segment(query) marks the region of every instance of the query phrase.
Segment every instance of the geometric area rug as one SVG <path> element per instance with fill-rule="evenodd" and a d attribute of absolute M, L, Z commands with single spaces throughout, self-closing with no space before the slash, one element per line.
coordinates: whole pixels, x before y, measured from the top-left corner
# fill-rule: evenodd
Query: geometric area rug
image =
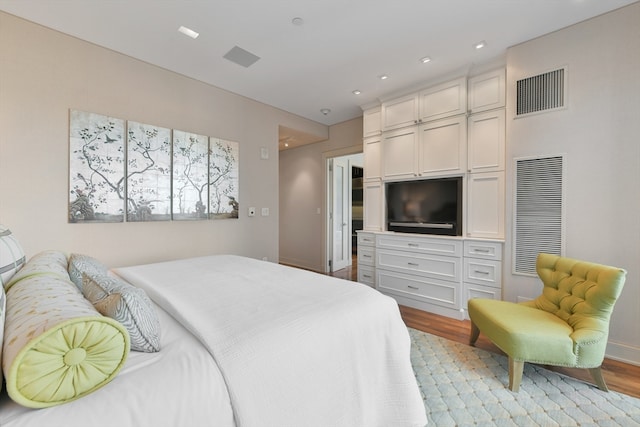
<path fill-rule="evenodd" d="M 416 378 L 419 384 L 430 426 L 442 427 L 483 426 L 582 426 L 640 426 L 640 399 L 612 391 L 604 392 L 591 385 L 526 362 L 519 393 L 512 393 L 508 388 L 508 362 L 505 356 L 472 347 L 409 328 L 412 343 L 411 350 L 411 360 Z"/>

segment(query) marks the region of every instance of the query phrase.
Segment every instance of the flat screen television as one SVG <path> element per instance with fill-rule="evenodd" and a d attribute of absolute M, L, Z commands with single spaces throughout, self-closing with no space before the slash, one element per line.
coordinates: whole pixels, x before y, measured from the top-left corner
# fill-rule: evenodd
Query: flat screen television
<path fill-rule="evenodd" d="M 387 229 L 391 231 L 440 235 L 461 236 L 462 232 L 462 177 L 443 178 L 386 183 Z"/>

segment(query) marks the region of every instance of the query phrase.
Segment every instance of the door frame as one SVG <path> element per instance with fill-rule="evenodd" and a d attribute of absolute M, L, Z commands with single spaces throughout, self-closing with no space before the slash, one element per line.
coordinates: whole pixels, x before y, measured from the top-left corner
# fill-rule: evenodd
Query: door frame
<path fill-rule="evenodd" d="M 322 208 L 322 213 L 324 218 L 322 231 L 324 237 L 322 242 L 323 250 L 323 266 L 325 274 L 331 272 L 329 264 L 331 257 L 332 228 L 330 226 L 331 223 L 329 206 L 331 206 L 331 177 L 329 171 L 329 159 L 363 153 L 363 148 L 361 144 L 360 145 L 329 151 L 322 153 L 324 181 L 324 194 Z"/>

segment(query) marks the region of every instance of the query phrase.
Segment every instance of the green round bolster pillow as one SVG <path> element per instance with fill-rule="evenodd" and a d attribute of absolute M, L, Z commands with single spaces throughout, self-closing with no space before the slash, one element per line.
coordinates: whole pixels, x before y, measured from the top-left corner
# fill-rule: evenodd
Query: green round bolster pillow
<path fill-rule="evenodd" d="M 114 378 L 123 366 L 130 349 L 129 335 L 125 328 L 115 320 L 100 315 L 90 302 L 86 300 L 74 284 L 69 280 L 53 276 L 42 275 L 27 277 L 13 284 L 7 291 L 5 329 L 2 364 L 8 394 L 16 402 L 27 407 L 42 408 L 73 401 L 90 393 L 105 385 Z"/>

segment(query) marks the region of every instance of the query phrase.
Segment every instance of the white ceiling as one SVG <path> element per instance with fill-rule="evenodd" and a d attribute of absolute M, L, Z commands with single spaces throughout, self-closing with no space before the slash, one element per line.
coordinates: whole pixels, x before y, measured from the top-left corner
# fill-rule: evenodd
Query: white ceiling
<path fill-rule="evenodd" d="M 397 92 L 409 90 L 443 78 L 471 74 L 486 63 L 501 61 L 508 47 L 634 2 L 633 0 L 253 0 L 0 0 L 0 9 L 9 13 L 244 96 L 327 125 L 338 123 L 361 115 L 361 106 Z M 238 46 L 262 58 L 247 68 L 222 58 L 234 46 Z M 182 25 L 199 32 L 200 36 L 194 40 L 176 31 Z M 484 49 L 477 50 L 472 46 L 483 39 L 488 43 Z M 419 61 L 424 55 L 433 58 L 427 65 Z M 291 22 L 297 17 L 304 19 L 301 26 Z M 385 73 L 390 77 L 383 81 L 377 77 Z M 326 116 L 320 112 L 325 108 L 332 110 Z M 351 92 L 357 89 L 363 92 L 357 96 Z"/>

